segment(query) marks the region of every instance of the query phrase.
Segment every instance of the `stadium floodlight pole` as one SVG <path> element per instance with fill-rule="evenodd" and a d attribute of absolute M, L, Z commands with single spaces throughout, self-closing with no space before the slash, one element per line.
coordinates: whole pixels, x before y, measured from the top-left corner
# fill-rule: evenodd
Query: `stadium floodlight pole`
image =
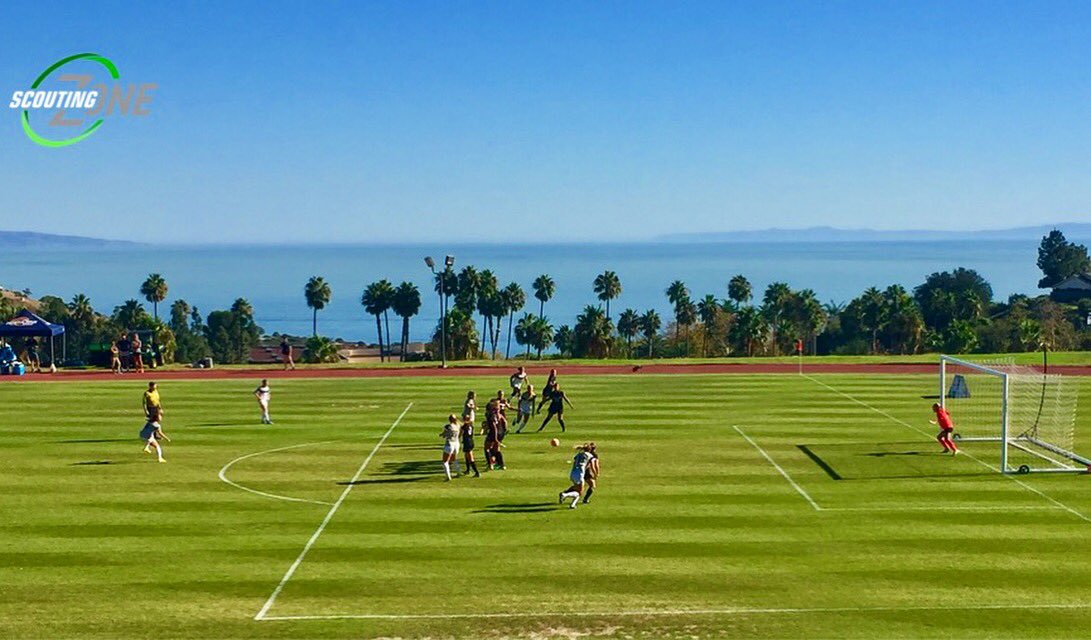
<path fill-rule="evenodd" d="M 435 261 L 430 255 L 424 258 L 425 263 L 429 268 L 435 277 L 438 275 L 439 287 L 439 298 L 441 318 L 440 324 L 441 332 L 441 368 L 447 368 L 446 335 L 446 319 L 447 311 L 445 307 L 446 303 L 445 286 L 445 279 L 446 271 L 454 265 L 455 261 L 454 256 L 448 255 L 445 258 L 445 269 L 437 274 Z"/>

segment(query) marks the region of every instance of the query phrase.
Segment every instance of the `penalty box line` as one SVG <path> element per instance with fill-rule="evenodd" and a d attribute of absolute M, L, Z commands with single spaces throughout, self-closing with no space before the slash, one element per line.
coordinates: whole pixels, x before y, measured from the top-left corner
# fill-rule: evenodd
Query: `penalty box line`
<path fill-rule="evenodd" d="M 661 617 L 725 615 L 816 614 L 850 614 L 949 611 L 1060 610 L 1080 610 L 1091 609 L 1091 603 L 1056 603 L 1034 604 L 962 605 L 955 603 L 945 603 L 938 605 L 928 605 L 892 607 L 785 607 L 756 608 L 736 607 L 693 609 L 629 610 L 613 611 L 561 611 L 537 613 L 527 612 L 424 614 L 339 614 L 268 616 L 262 619 L 268 621 L 372 620 L 436 620 L 459 619 L 530 618 L 560 618 Z"/>
<path fill-rule="evenodd" d="M 816 512 L 824 510 L 779 464 L 775 462 L 769 454 L 746 434 L 736 425 L 733 425 L 733 429 L 759 452 L 790 484 L 813 508 Z"/>
<path fill-rule="evenodd" d="M 372 459 L 413 405 L 410 401 L 405 408 L 375 445 L 369 454 L 364 460 L 339 497 L 332 505 L 326 515 L 267 600 L 253 619 L 259 621 L 267 618 L 267 613 L 272 607 L 285 586 L 294 574 L 355 485 Z"/>
<path fill-rule="evenodd" d="M 1091 522 L 1090 517 L 1023 481 L 1009 474 L 1001 473 L 1000 469 L 967 452 L 963 452 L 968 458 L 1014 482 L 1018 485 L 1086 522 Z M 932 439 L 932 435 L 925 431 L 883 410 L 873 406 L 816 378 L 802 373 L 801 376 L 859 405 L 883 416 L 903 426 Z"/>

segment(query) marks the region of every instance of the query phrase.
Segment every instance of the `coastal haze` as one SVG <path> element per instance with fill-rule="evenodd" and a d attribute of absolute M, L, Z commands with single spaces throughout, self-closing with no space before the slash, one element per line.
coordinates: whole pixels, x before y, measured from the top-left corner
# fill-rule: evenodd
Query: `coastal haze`
<path fill-rule="evenodd" d="M 991 283 L 997 300 L 1015 293 L 1038 295 L 1037 243 L 1052 226 L 1019 229 L 960 232 L 905 231 L 902 240 L 871 230 L 804 229 L 756 231 L 627 243 L 392 245 L 240 245 L 168 246 L 72 238 L 37 237 L 35 244 L 20 244 L 10 232 L 1 233 L 0 286 L 67 298 L 83 292 L 99 310 L 108 311 L 129 298 L 142 299 L 137 288 L 149 272 L 162 273 L 170 287 L 166 305 L 160 305 L 161 316 L 171 301 L 182 297 L 204 313 L 228 307 L 240 296 L 252 302 L 258 324 L 268 333 L 310 334 L 311 311 L 304 302 L 303 285 L 314 274 L 326 278 L 333 290 L 332 302 L 319 315 L 319 333 L 338 339 L 376 341 L 374 321 L 359 304 L 365 285 L 383 277 L 396 284 L 407 279 L 421 287 L 424 300 L 420 313 L 411 322 L 411 339 L 428 340 L 438 320 L 438 298 L 431 294 L 432 277 L 422 258 L 454 254 L 456 271 L 467 265 L 494 271 L 501 283 L 518 282 L 529 294 L 524 313 L 539 311 L 530 286 L 537 275 L 547 273 L 557 282 L 557 294 L 544 308 L 553 325 L 572 324 L 583 306 L 596 303 L 591 281 L 606 268 L 619 273 L 624 293 L 611 305 L 615 315 L 624 308 L 655 309 L 665 317 L 672 315 L 664 291 L 672 280 L 683 279 L 696 299 L 710 293 L 724 299 L 728 279 L 739 272 L 752 281 L 757 299 L 769 282 L 784 281 L 794 289 L 812 288 L 823 302 L 847 302 L 867 288 L 900 284 L 911 290 L 930 273 L 960 267 L 976 269 Z M 1057 225 L 1077 241 L 1091 236 L 1091 225 Z"/>

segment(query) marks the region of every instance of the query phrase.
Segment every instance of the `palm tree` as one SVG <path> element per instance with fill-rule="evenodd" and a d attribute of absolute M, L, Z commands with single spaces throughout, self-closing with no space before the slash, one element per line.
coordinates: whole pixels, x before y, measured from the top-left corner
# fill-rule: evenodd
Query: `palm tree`
<path fill-rule="evenodd" d="M 391 285 L 385 279 L 368 285 L 361 298 L 361 302 L 367 313 L 375 316 L 377 329 L 378 343 L 380 354 L 380 362 L 385 361 L 382 316 L 388 310 L 391 302 Z"/>
<path fill-rule="evenodd" d="M 532 335 L 534 331 L 534 324 L 537 318 L 529 313 L 524 313 L 514 328 L 515 338 L 518 344 L 526 346 L 525 359 L 529 360 L 531 347 Z"/>
<path fill-rule="evenodd" d="M 147 317 L 146 311 L 142 305 L 136 299 L 130 299 L 114 309 L 114 318 L 118 325 L 127 330 L 137 328 L 142 325 Z"/>
<path fill-rule="evenodd" d="M 752 298 L 752 287 L 749 281 L 741 273 L 731 278 L 728 284 L 728 298 L 734 302 L 736 307 L 740 307 Z"/>
<path fill-rule="evenodd" d="M 572 329 L 567 325 L 563 325 L 556 330 L 553 338 L 553 342 L 562 356 L 570 354 L 573 348 L 574 335 Z"/>
<path fill-rule="evenodd" d="M 503 308 L 507 312 L 509 320 L 508 327 L 508 333 L 506 351 L 506 358 L 510 358 L 510 352 L 514 313 L 523 309 L 526 303 L 526 295 L 523 289 L 516 283 L 512 282 L 502 291 Z"/>
<path fill-rule="evenodd" d="M 773 329 L 771 339 L 774 355 L 779 354 L 778 341 L 778 329 L 782 327 L 780 321 L 792 296 L 792 291 L 786 283 L 780 282 L 773 282 L 766 288 L 763 298 L 762 311 L 770 327 Z"/>
<path fill-rule="evenodd" d="M 480 275 L 472 265 L 468 265 L 459 272 L 457 279 L 457 293 L 455 293 L 455 306 L 468 315 L 472 315 L 475 311 L 478 293 L 480 286 Z"/>
<path fill-rule="evenodd" d="M 601 358 L 608 355 L 613 331 L 613 325 L 605 315 L 601 307 L 588 305 L 578 317 L 574 329 L 576 353 L 579 356 L 588 355 Z"/>
<path fill-rule="evenodd" d="M 90 300 L 85 294 L 76 294 L 68 305 L 69 313 L 78 326 L 87 327 L 94 323 L 96 315 Z"/>
<path fill-rule="evenodd" d="M 331 300 L 332 292 L 328 283 L 322 277 L 314 276 L 307 281 L 304 292 L 307 306 L 312 309 L 312 335 L 317 337 L 317 312 L 325 307 Z"/>
<path fill-rule="evenodd" d="M 758 310 L 751 306 L 747 306 L 740 309 L 731 328 L 731 335 L 733 340 L 744 345 L 747 356 L 753 356 L 753 344 L 764 341 L 767 329 L 767 325 L 763 316 Z"/>
<path fill-rule="evenodd" d="M 619 277 L 615 272 L 608 270 L 595 278 L 593 285 L 594 290 L 599 300 L 605 302 L 607 319 L 611 318 L 610 309 L 610 301 L 620 296 L 622 290 L 622 286 Z"/>
<path fill-rule="evenodd" d="M 640 327 L 647 344 L 647 357 L 651 358 L 653 354 L 653 348 L 654 340 L 661 327 L 661 319 L 655 310 L 648 310 L 644 315 L 640 317 Z"/>
<path fill-rule="evenodd" d="M 556 288 L 553 280 L 549 275 L 543 274 L 535 279 L 532 285 L 534 292 L 534 297 L 540 301 L 540 307 L 539 318 L 544 317 L 544 304 L 554 296 Z"/>
<path fill-rule="evenodd" d="M 697 309 L 694 303 L 687 296 L 675 304 L 676 336 L 679 327 L 684 328 L 685 338 L 685 349 L 684 356 L 689 357 L 689 328 L 697 320 Z"/>
<path fill-rule="evenodd" d="M 712 335 L 715 322 L 721 311 L 720 303 L 713 294 L 707 294 L 702 300 L 697 303 L 697 313 L 703 325 L 704 331 L 704 335 L 702 339 L 702 356 L 707 356 L 707 345 L 708 337 Z"/>
<path fill-rule="evenodd" d="M 632 353 L 632 340 L 640 332 L 640 316 L 632 309 L 625 309 L 619 316 L 617 327 L 619 335 L 625 339 L 628 353 L 631 357 Z"/>
<path fill-rule="evenodd" d="M 877 350 L 877 336 L 884 319 L 886 305 L 882 294 L 876 287 L 870 287 L 861 294 L 862 310 L 862 315 L 861 319 L 865 327 L 869 330 L 871 335 L 870 346 L 870 351 L 873 355 Z"/>
<path fill-rule="evenodd" d="M 533 319 L 530 336 L 530 343 L 536 350 L 539 361 L 542 356 L 542 351 L 552 343 L 554 339 L 554 329 L 548 319 L 543 317 Z"/>
<path fill-rule="evenodd" d="M 666 290 L 666 295 L 670 303 L 676 306 L 680 301 L 689 297 L 689 291 L 683 281 L 675 280 L 670 284 Z"/>
<path fill-rule="evenodd" d="M 410 318 L 418 313 L 422 304 L 420 291 L 412 282 L 402 282 L 395 290 L 392 297 L 392 308 L 397 316 L 402 317 L 402 324 L 400 357 L 401 361 L 405 361 L 407 348 L 409 340 L 409 332 Z"/>
<path fill-rule="evenodd" d="M 497 278 L 492 271 L 487 269 L 480 272 L 479 276 L 476 306 L 482 320 L 482 346 L 492 338 L 493 321 L 494 315 L 502 306 L 499 297 L 499 286 Z M 495 356 L 495 345 L 492 350 Z"/>
<path fill-rule="evenodd" d="M 142 284 L 140 288 L 140 292 L 148 302 L 153 303 L 153 314 L 156 322 L 158 325 L 158 314 L 157 309 L 158 303 L 163 301 L 166 297 L 168 290 L 168 286 L 164 278 L 158 273 L 151 273 Z"/>

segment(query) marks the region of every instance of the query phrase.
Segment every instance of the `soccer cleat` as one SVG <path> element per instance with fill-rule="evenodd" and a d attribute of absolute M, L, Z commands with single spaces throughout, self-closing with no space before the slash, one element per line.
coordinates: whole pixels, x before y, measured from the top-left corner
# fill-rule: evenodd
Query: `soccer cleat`
<path fill-rule="evenodd" d="M 165 461 L 165 459 L 163 458 L 159 458 L 158 461 L 160 463 L 164 463 Z"/>
<path fill-rule="evenodd" d="M 559 500 L 559 504 L 563 504 L 564 500 L 564 494 L 565 493 L 561 492 L 558 494 Z"/>
<path fill-rule="evenodd" d="M 573 502 L 570 506 L 570 509 L 574 509 L 573 510 L 577 508 L 577 502 Z"/>
<path fill-rule="evenodd" d="M 952 450 L 952 454 L 953 456 L 957 456 L 959 454 L 959 450 Z"/>

